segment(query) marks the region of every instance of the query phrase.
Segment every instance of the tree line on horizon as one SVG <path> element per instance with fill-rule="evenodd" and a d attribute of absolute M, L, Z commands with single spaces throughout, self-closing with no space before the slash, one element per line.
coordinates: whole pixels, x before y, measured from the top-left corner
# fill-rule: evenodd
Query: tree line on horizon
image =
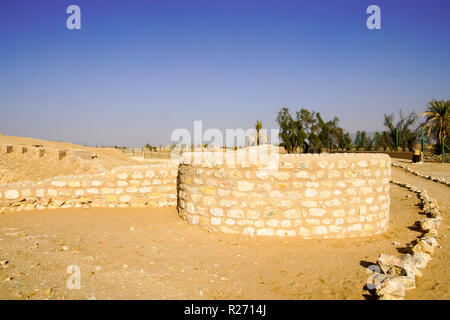
<path fill-rule="evenodd" d="M 395 150 L 397 146 L 403 150 L 412 151 L 421 138 L 422 129 L 425 144 L 434 144 L 436 153 L 441 153 L 443 145 L 450 150 L 445 143 L 446 137 L 450 136 L 450 100 L 440 100 L 432 99 L 427 105 L 425 110 L 418 115 L 413 111 L 406 115 L 399 109 L 397 122 L 393 113 L 384 115 L 384 125 L 386 129 L 380 132 L 376 132 L 376 137 L 370 137 L 365 130 L 358 130 L 353 140 L 351 135 L 339 125 L 340 118 L 336 117 L 327 121 L 322 117 L 321 113 L 303 108 L 291 115 L 290 111 L 286 106 L 277 112 L 276 121 L 279 126 L 279 137 L 281 141 L 280 146 L 284 147 L 287 153 L 316 153 L 336 151 L 365 150 Z M 255 125 L 257 144 L 261 143 L 260 132 L 263 126 L 262 122 L 258 120 Z M 158 148 L 147 143 L 144 148 L 151 151 L 157 151 Z M 420 115 L 426 120 L 417 124 Z M 207 143 L 203 147 L 208 147 Z"/>
<path fill-rule="evenodd" d="M 376 138 L 368 136 L 365 130 L 357 131 L 355 139 L 351 138 L 349 133 L 339 126 L 339 118 L 335 117 L 331 120 L 325 121 L 320 112 L 313 111 L 303 108 L 291 115 L 290 110 L 285 106 L 278 111 L 276 119 L 280 129 L 279 136 L 281 141 L 280 146 L 284 147 L 287 153 L 313 153 L 330 152 L 334 150 L 395 150 L 396 146 L 400 147 L 404 150 L 412 151 L 421 138 L 421 127 L 423 131 L 423 136 L 426 143 L 435 143 L 435 153 L 440 153 L 445 142 L 445 137 L 450 135 L 450 100 L 439 100 L 433 99 L 426 105 L 426 110 L 418 115 L 413 111 L 406 115 L 400 109 L 397 122 L 393 113 L 384 115 L 384 125 L 386 129 L 376 134 Z M 256 130 L 261 129 L 262 125 L 258 120 Z M 426 120 L 418 124 L 419 115 Z"/>

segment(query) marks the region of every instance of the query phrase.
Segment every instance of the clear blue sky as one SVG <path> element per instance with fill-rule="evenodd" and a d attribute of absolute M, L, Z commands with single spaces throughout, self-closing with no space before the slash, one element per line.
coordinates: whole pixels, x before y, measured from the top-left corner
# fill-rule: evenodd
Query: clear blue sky
<path fill-rule="evenodd" d="M 325 119 L 338 116 L 343 127 L 352 133 L 358 130 L 374 131 L 383 129 L 383 114 L 402 110 L 420 112 L 431 98 L 450 99 L 450 0 L 417 1 L 413 0 L 380 1 L 374 0 L 267 1 L 263 0 L 153 1 L 50 0 L 42 1 L 9 0 L 0 2 L 0 134 L 28 136 L 94 145 L 142 145 L 148 142 L 154 145 L 169 143 L 170 133 L 177 128 L 192 129 L 194 120 L 203 120 L 204 128 L 251 128 L 258 118 L 266 128 L 276 127 L 275 114 L 284 105 L 293 110 L 305 107 L 321 112 Z M 75 3 L 81 7 L 81 30 L 67 30 L 66 25 L 66 7 Z M 367 30 L 366 25 L 366 7 L 375 3 L 381 7 L 381 30 Z"/>

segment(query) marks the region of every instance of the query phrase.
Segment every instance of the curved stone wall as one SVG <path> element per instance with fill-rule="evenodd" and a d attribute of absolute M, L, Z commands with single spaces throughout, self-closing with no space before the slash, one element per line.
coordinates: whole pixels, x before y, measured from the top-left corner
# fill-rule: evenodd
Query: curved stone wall
<path fill-rule="evenodd" d="M 273 169 L 246 161 L 229 164 L 225 162 L 204 160 L 194 161 L 184 159 L 179 167 L 178 176 L 178 211 L 180 216 L 190 223 L 206 227 L 210 230 L 250 235 L 273 236 L 295 236 L 308 239 L 315 238 L 342 238 L 373 235 L 384 232 L 388 229 L 389 211 L 389 185 L 391 160 L 389 156 L 382 154 L 302 154 L 300 155 L 279 155 L 277 168 Z"/>

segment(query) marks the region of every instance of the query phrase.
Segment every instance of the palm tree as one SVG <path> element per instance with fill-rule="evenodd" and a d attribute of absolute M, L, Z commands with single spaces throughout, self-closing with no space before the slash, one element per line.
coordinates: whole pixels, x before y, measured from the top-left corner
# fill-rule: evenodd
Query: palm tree
<path fill-rule="evenodd" d="M 437 153 L 441 148 L 443 141 L 444 143 L 443 139 L 447 132 L 450 128 L 450 100 L 439 100 L 433 99 L 428 103 L 426 111 L 421 113 L 422 116 L 427 118 L 426 119 L 424 127 L 426 135 L 428 136 L 432 133 L 436 134 L 437 148 Z"/>
<path fill-rule="evenodd" d="M 258 120 L 257 121 L 255 125 L 256 133 L 257 145 L 260 145 L 260 131 L 262 128 L 262 122 Z"/>

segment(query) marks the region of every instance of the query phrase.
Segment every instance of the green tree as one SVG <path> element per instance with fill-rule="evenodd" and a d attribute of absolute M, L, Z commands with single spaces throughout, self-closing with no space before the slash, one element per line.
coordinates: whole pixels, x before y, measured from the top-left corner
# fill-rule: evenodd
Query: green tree
<path fill-rule="evenodd" d="M 282 142 L 281 144 L 285 149 L 287 153 L 293 153 L 297 146 L 295 136 L 295 122 L 292 117 L 290 113 L 288 108 L 284 107 L 278 112 L 276 120 L 278 124 L 280 129 L 279 136 Z"/>
<path fill-rule="evenodd" d="M 351 150 L 352 146 L 352 141 L 349 133 L 347 131 L 345 134 L 342 128 L 341 131 L 342 129 L 341 138 L 339 141 L 339 145 L 338 145 L 341 150 L 347 150 L 347 151 Z"/>
<path fill-rule="evenodd" d="M 355 144 L 357 150 L 361 149 L 364 150 L 368 149 L 369 145 L 370 145 L 371 141 L 367 136 L 366 130 L 365 132 L 364 130 L 362 131 L 358 130 L 356 134 L 355 140 L 354 144 Z"/>
<path fill-rule="evenodd" d="M 297 138 L 299 145 L 303 147 L 303 152 L 315 152 L 318 148 L 319 144 L 319 140 L 318 135 L 319 128 L 317 124 L 317 119 L 315 111 L 310 111 L 303 107 L 297 114 Z"/>
<path fill-rule="evenodd" d="M 398 129 L 398 145 L 405 149 L 412 151 L 413 147 L 418 135 L 418 132 L 416 128 L 412 129 L 413 124 L 417 121 L 417 116 L 414 111 L 409 114 L 406 117 L 400 109 L 399 114 L 399 119 L 395 125 L 394 122 L 394 114 L 389 115 L 385 114 L 384 117 L 384 124 L 388 129 L 389 135 L 392 139 L 392 143 L 395 147 L 396 141 L 397 131 Z"/>
<path fill-rule="evenodd" d="M 387 131 L 383 131 L 378 135 L 377 140 L 377 146 L 385 151 L 388 149 L 394 150 L 393 149 L 395 145 L 390 134 L 391 133 Z"/>
<path fill-rule="evenodd" d="M 285 149 L 288 153 L 301 152 L 322 152 L 322 149 L 327 149 L 340 147 L 344 149 L 351 145 L 351 140 L 348 134 L 344 134 L 344 130 L 338 126 L 339 120 L 336 116 L 331 121 L 325 121 L 322 117 L 320 113 L 303 108 L 296 112 L 296 116 L 293 120 L 288 108 L 284 107 L 277 113 L 277 119 L 280 129 L 280 138 Z M 343 138 L 345 138 L 345 143 L 343 144 Z"/>
<path fill-rule="evenodd" d="M 444 137 L 450 133 L 450 100 L 445 101 L 433 99 L 428 103 L 426 111 L 421 113 L 422 117 L 425 117 L 424 131 L 427 136 L 434 135 L 437 143 L 436 148 L 436 153 L 439 153 L 442 147 Z"/>
<path fill-rule="evenodd" d="M 414 111 L 405 117 L 400 109 L 399 114 L 400 120 L 398 125 L 399 127 L 400 143 L 405 151 L 405 149 L 412 151 L 418 136 L 418 132 L 417 128 L 411 128 L 417 120 L 417 115 Z"/>
<path fill-rule="evenodd" d="M 339 118 L 335 117 L 329 121 L 324 121 L 321 116 L 320 113 L 316 113 L 317 123 L 319 130 L 318 138 L 320 143 L 319 148 L 323 147 L 328 148 L 328 151 L 331 152 L 333 148 L 338 146 L 341 137 L 343 133 L 343 129 L 338 126 Z"/>

